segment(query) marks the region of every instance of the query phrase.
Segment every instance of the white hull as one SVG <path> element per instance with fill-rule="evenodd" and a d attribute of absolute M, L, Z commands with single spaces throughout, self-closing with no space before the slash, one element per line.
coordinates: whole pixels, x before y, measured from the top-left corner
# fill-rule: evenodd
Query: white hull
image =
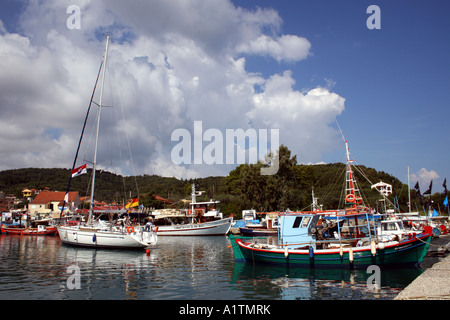
<path fill-rule="evenodd" d="M 132 232 L 122 231 L 102 230 L 94 228 L 81 227 L 77 226 L 59 226 L 58 231 L 60 238 L 63 243 L 80 246 L 111 248 L 143 248 L 157 243 L 157 235 L 153 232 L 143 231 L 143 227 L 137 228 Z"/>
<path fill-rule="evenodd" d="M 163 226 L 158 226 L 158 236 L 197 236 L 220 235 L 226 235 L 230 230 L 233 219 L 231 218 L 222 219 L 209 222 L 189 224 L 182 224 Z"/>

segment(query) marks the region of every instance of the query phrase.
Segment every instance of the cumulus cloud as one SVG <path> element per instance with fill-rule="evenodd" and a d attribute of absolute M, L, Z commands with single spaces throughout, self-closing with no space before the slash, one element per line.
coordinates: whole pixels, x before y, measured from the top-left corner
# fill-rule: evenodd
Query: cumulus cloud
<path fill-rule="evenodd" d="M 428 170 L 425 168 L 421 168 L 418 172 L 411 174 L 410 178 L 412 182 L 416 181 L 419 182 L 419 185 L 421 189 L 421 192 L 423 192 L 427 189 L 429 185 L 431 180 L 436 180 L 441 177 L 433 170 Z"/>
<path fill-rule="evenodd" d="M 325 88 L 316 88 L 309 91 L 305 94 L 293 89 L 295 82 L 290 71 L 286 71 L 281 75 L 274 75 L 264 83 L 264 91 L 253 95 L 253 108 L 246 114 L 252 122 L 263 127 L 279 128 L 282 141 L 289 141 L 288 147 L 299 155 L 299 159 L 303 162 L 308 161 L 318 162 L 322 153 L 326 150 L 331 150 L 338 133 L 330 126 L 338 115 L 343 112 L 345 99 Z"/>
<path fill-rule="evenodd" d="M 337 135 L 330 125 L 344 109 L 345 99 L 325 88 L 316 88 L 303 92 L 294 89 L 295 80 L 290 70 L 264 78 L 261 74 L 247 72 L 245 61 L 255 55 L 269 56 L 280 63 L 301 61 L 309 57 L 311 45 L 308 40 L 298 35 L 282 35 L 282 19 L 275 10 L 260 8 L 249 10 L 237 7 L 227 0 L 186 0 L 168 1 L 162 0 L 125 2 L 117 0 L 103 1 L 80 0 L 72 1 L 26 1 L 14 34 L 0 22 L 0 124 L 2 131 L 0 138 L 0 170 L 24 167 L 67 167 L 71 166 L 85 113 L 103 53 L 106 32 L 112 35 L 105 88 L 104 104 L 113 108 L 103 108 L 99 164 L 104 168 L 131 174 L 157 174 L 184 178 L 211 175 L 226 175 L 233 166 L 195 165 L 176 166 L 170 158 L 172 148 L 171 133 L 179 127 L 193 132 L 193 121 L 202 121 L 204 130 L 215 128 L 224 133 L 226 129 L 279 129 L 281 142 L 300 155 L 303 162 L 320 160 L 320 155 L 332 148 Z M 81 9 L 81 30 L 69 30 L 65 24 L 70 15 L 65 12 L 69 5 L 78 5 Z M 126 171 L 119 166 L 129 148 L 132 152 L 135 172 Z M 87 131 L 80 160 L 92 160 L 92 155 L 83 152 L 92 144 L 91 131 Z M 118 140 L 125 145 L 122 149 L 115 146 Z M 94 99 L 98 101 L 98 90 Z"/>

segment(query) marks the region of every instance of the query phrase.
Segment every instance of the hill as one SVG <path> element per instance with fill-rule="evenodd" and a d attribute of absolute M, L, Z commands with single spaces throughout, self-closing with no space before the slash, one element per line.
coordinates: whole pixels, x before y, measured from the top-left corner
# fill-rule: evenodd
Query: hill
<path fill-rule="evenodd" d="M 212 198 L 222 201 L 220 207 L 226 216 L 232 212 L 239 216 L 242 210 L 253 208 L 260 211 L 287 210 L 296 210 L 307 209 L 311 202 L 311 192 L 313 187 L 315 195 L 326 209 L 342 207 L 342 193 L 345 177 L 345 165 L 341 163 L 314 165 L 297 164 L 295 156 L 291 158 L 289 149 L 281 150 L 280 171 L 275 176 L 260 176 L 259 171 L 261 164 L 244 164 L 239 166 L 225 177 L 210 177 L 191 180 L 183 180 L 153 175 L 143 175 L 132 177 L 125 177 L 105 171 L 98 171 L 96 177 L 96 200 L 123 202 L 139 193 L 141 203 L 148 207 L 161 208 L 167 205 L 153 197 L 154 194 L 170 200 L 178 207 L 182 207 L 181 199 L 190 199 L 191 183 L 195 182 L 197 189 L 206 191 L 206 195 L 198 199 L 205 200 Z M 0 172 L 0 191 L 21 197 L 21 191 L 25 188 L 41 190 L 47 188 L 54 191 L 66 191 L 70 169 L 53 168 L 53 169 L 26 168 L 4 171 Z M 379 205 L 380 194 L 370 188 L 370 184 L 359 172 L 363 172 L 372 183 L 383 181 L 394 185 L 402 209 L 406 210 L 408 198 L 408 188 L 396 178 L 387 173 L 363 166 L 359 166 L 355 172 L 361 191 L 366 203 L 375 208 Z M 73 179 L 70 190 L 79 192 L 81 197 L 89 195 L 88 186 L 92 170 L 88 170 L 88 174 L 82 175 Z"/>

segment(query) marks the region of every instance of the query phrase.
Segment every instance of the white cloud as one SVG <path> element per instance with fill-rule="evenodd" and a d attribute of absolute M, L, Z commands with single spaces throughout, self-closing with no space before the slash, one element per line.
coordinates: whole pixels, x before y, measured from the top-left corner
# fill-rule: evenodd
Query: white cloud
<path fill-rule="evenodd" d="M 104 33 L 109 32 L 112 36 L 105 88 L 104 104 L 115 106 L 103 110 L 99 164 L 105 168 L 120 168 L 119 163 L 127 152 L 129 142 L 137 174 L 157 174 L 184 177 L 225 174 L 232 168 L 228 166 L 176 166 L 169 160 L 172 147 L 171 134 L 177 127 L 192 130 L 194 120 L 203 120 L 203 129 L 216 128 L 222 131 L 241 128 L 280 129 L 281 142 L 300 155 L 299 161 L 319 161 L 322 153 L 328 152 L 336 138 L 336 131 L 329 126 L 344 109 L 344 98 L 323 88 L 316 88 L 303 93 L 294 89 L 293 73 L 289 71 L 266 78 L 246 71 L 244 54 L 269 56 L 281 63 L 285 61 L 299 61 L 308 58 L 311 45 L 308 40 L 296 35 L 284 35 L 280 33 L 282 20 L 276 11 L 269 9 L 246 10 L 235 6 L 227 0 L 132 1 L 70 1 L 51 0 L 47 1 L 29 1 L 19 20 L 20 34 L 10 33 L 0 23 L 0 125 L 2 132 L 0 139 L 0 170 L 23 167 L 71 167 L 82 124 L 104 49 Z M 81 6 L 81 30 L 68 30 L 66 7 L 74 4 Z M 121 150 L 113 146 L 119 138 L 125 146 Z M 80 154 L 81 159 L 90 159 L 91 155 Z M 88 129 L 85 136 L 88 142 L 91 133 Z"/>
<path fill-rule="evenodd" d="M 261 55 L 267 55 L 272 57 L 279 62 L 284 60 L 287 61 L 299 61 L 305 59 L 310 53 L 311 44 L 307 39 L 293 35 L 284 35 L 278 38 L 274 38 L 266 35 L 262 35 L 257 38 L 247 43 L 244 43 L 237 47 L 239 52 Z"/>
<path fill-rule="evenodd" d="M 431 180 L 435 180 L 435 181 L 439 178 L 440 178 L 439 174 L 433 170 L 430 170 L 430 171 L 425 168 L 421 168 L 418 172 L 411 174 L 410 179 L 413 182 L 418 180 L 421 192 L 427 191 L 425 190 L 428 189 Z"/>
<path fill-rule="evenodd" d="M 338 133 L 329 125 L 333 123 L 337 115 L 343 112 L 345 99 L 323 88 L 316 88 L 304 93 L 292 89 L 295 83 L 291 72 L 287 71 L 280 75 L 274 75 L 265 82 L 264 91 L 253 96 L 253 107 L 247 114 L 254 124 L 271 128 L 279 128 L 282 142 L 297 154 L 300 162 L 318 162 L 322 153 L 333 149 Z"/>

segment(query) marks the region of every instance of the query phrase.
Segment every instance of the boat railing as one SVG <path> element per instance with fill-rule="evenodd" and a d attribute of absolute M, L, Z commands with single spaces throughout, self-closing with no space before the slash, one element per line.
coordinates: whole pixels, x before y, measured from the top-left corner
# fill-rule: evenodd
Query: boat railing
<path fill-rule="evenodd" d="M 294 247 L 292 246 L 298 247 L 295 249 L 307 249 L 310 247 L 314 248 L 314 250 L 319 249 L 337 249 L 341 247 L 358 247 L 362 245 L 370 245 L 370 238 L 363 238 L 361 239 L 357 239 L 358 241 L 363 240 L 367 240 L 367 244 L 364 242 L 359 244 L 355 244 L 355 239 L 337 239 L 323 240 L 306 242 L 290 243 L 275 244 L 274 247 Z"/>

